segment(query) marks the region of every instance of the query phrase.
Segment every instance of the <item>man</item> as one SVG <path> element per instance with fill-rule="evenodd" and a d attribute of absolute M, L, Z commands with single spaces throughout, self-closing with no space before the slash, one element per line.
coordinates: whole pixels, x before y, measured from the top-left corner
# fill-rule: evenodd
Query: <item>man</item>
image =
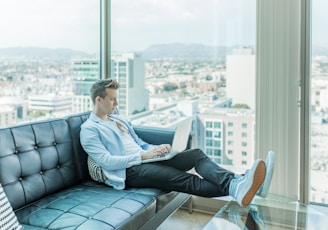
<path fill-rule="evenodd" d="M 230 195 L 242 206 L 248 206 L 262 185 L 270 186 L 273 166 L 273 163 L 270 170 L 266 170 L 266 165 L 264 161 L 260 160 L 256 160 L 251 168 L 243 175 L 235 175 L 231 172 L 220 167 L 209 159 L 200 149 L 193 149 L 184 151 L 178 154 L 173 159 L 151 163 L 142 163 L 142 160 L 151 158 L 162 155 L 169 151 L 171 146 L 167 144 L 157 145 L 148 144 L 138 137 L 132 127 L 124 117 L 113 113 L 118 105 L 117 98 L 117 91 L 119 88 L 119 83 L 112 79 L 106 79 L 95 82 L 91 87 L 90 92 L 94 108 L 89 118 L 81 127 L 80 137 L 82 146 L 87 153 L 101 168 L 107 185 L 111 186 L 116 189 L 123 189 L 127 187 L 151 187 L 171 191 L 177 191 L 205 197 L 214 197 Z M 198 175 L 196 175 L 186 172 L 194 167 Z"/>

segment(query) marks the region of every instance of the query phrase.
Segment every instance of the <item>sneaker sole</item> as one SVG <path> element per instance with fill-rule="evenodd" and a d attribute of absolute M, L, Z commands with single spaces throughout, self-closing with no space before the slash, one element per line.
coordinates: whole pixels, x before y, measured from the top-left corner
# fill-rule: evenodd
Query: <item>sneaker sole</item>
<path fill-rule="evenodd" d="M 254 173 L 253 183 L 252 184 L 248 191 L 242 200 L 242 205 L 244 206 L 248 206 L 251 202 L 259 189 L 263 183 L 266 175 L 266 168 L 265 163 L 264 161 L 260 161 L 258 164 Z"/>
<path fill-rule="evenodd" d="M 265 162 L 266 166 L 266 177 L 260 190 L 258 193 L 258 195 L 264 198 L 266 198 L 270 187 L 273 174 L 274 166 L 274 152 L 270 151 L 268 154 L 268 156 Z"/>

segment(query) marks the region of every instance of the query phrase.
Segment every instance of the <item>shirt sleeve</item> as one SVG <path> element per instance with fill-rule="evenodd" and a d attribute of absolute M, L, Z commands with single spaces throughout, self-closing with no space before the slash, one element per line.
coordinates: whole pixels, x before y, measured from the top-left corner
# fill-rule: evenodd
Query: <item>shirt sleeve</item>
<path fill-rule="evenodd" d="M 128 155 L 122 155 L 123 150 L 120 146 L 120 140 L 114 137 L 115 136 L 110 137 L 111 134 L 107 134 L 110 135 L 106 137 L 106 139 L 102 138 L 101 130 L 97 130 L 97 128 L 86 125 L 81 127 L 80 138 L 82 147 L 87 153 L 98 165 L 104 169 L 111 170 L 118 170 L 128 168 L 134 165 L 141 164 L 141 154 L 139 153 Z M 112 150 L 108 151 L 108 146 L 110 146 Z"/>

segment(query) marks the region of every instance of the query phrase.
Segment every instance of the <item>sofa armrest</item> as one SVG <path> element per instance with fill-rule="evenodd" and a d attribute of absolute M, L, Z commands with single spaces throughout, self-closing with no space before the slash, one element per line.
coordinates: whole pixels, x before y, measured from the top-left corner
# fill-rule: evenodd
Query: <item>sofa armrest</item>
<path fill-rule="evenodd" d="M 134 129 L 137 135 L 143 140 L 148 143 L 157 145 L 162 144 L 172 144 L 173 139 L 175 131 L 176 130 L 165 128 L 156 127 L 142 126 L 134 126 Z M 187 147 L 188 150 L 191 146 L 193 133 L 190 133 L 188 142 Z"/>

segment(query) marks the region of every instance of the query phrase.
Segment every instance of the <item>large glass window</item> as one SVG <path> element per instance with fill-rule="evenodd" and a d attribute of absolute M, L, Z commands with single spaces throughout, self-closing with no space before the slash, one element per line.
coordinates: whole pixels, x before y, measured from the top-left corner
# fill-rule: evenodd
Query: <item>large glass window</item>
<path fill-rule="evenodd" d="M 73 113 L 85 111 L 91 108 L 90 100 L 88 95 L 90 83 L 99 78 L 100 25 L 100 1 L 90 0 L 83 0 L 79 1 L 73 0 L 31 0 L 27 1 L 13 0 L 2 0 L 0 8 L 0 29 L 1 33 L 0 46 L 0 127 L 16 124 L 20 122 L 62 116 Z"/>
<path fill-rule="evenodd" d="M 311 169 L 311 188 L 310 201 L 320 203 L 328 204 L 328 123 L 328 31 L 326 30 L 324 25 L 328 22 L 328 14 L 327 16 L 328 2 L 325 0 L 312 0 L 312 57 L 311 90 Z"/>
<path fill-rule="evenodd" d="M 255 54 L 256 20 L 256 0 L 210 0 L 206 1 L 190 0 L 172 0 L 160 1 L 146 0 L 142 1 L 128 0 L 111 0 L 111 39 L 112 63 L 123 59 L 129 65 L 133 65 L 134 69 L 125 73 L 134 76 L 125 78 L 138 83 L 127 89 L 126 100 L 119 105 L 120 110 L 124 106 L 124 113 L 130 116 L 132 123 L 137 124 L 166 127 L 172 127 L 181 119 L 190 117 L 194 119 L 197 147 L 203 149 L 215 162 L 231 165 L 234 161 L 237 167 L 249 167 L 253 164 L 255 143 L 251 143 L 243 148 L 251 154 L 246 155 L 247 165 L 237 160 L 240 156 L 234 153 L 238 153 L 242 144 L 241 135 L 235 135 L 228 143 L 226 137 L 234 133 L 246 132 L 248 136 L 254 136 L 254 125 L 241 126 L 246 122 L 250 124 L 255 124 Z M 142 112 L 142 108 L 151 111 L 142 116 L 133 116 L 135 111 Z M 223 141 L 214 142 L 209 138 L 213 133 Z M 212 155 L 213 143 L 219 149 L 214 151 L 221 153 Z M 112 73 L 112 77 L 117 77 L 119 73 L 117 69 Z M 146 95 L 139 95 L 144 91 Z M 229 155 L 227 148 L 229 144 Z"/>

